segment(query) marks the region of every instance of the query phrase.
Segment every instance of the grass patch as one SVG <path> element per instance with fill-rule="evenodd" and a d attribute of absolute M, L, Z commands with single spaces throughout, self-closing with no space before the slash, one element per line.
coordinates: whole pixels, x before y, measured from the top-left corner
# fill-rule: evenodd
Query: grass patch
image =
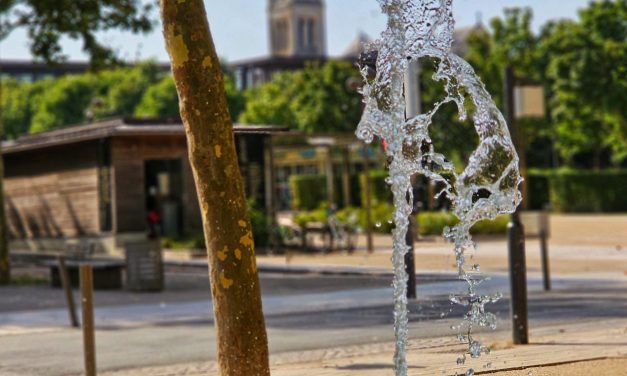
<path fill-rule="evenodd" d="M 11 275 L 11 285 L 16 285 L 20 286 L 29 285 L 46 285 L 49 281 L 47 277 L 40 275 L 33 274 L 27 273 L 21 273 L 23 274 Z"/>

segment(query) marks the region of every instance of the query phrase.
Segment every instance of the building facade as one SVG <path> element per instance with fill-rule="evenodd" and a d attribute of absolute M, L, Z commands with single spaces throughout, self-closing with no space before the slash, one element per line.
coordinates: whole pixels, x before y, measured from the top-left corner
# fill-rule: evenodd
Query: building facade
<path fill-rule="evenodd" d="M 62 250 L 67 243 L 87 239 L 103 252 L 113 253 L 127 240 L 146 237 L 148 228 L 147 219 L 149 213 L 157 212 L 161 218 L 161 234 L 171 236 L 203 231 L 192 171 L 188 161 L 185 133 L 181 123 L 125 119 L 117 119 L 86 125 L 70 127 L 28 136 L 3 143 L 2 150 L 5 166 L 5 205 L 9 234 L 13 249 L 48 250 Z M 248 197 L 253 198 L 262 209 L 272 204 L 272 170 L 268 148 L 270 135 L 278 129 L 269 127 L 235 125 L 235 137 L 241 172 Z"/>
<path fill-rule="evenodd" d="M 242 89 L 258 86 L 271 80 L 277 72 L 303 69 L 307 63 L 324 63 L 327 59 L 325 8 L 324 0 L 268 0 L 267 17 L 267 22 L 269 33 L 269 47 L 270 55 L 265 57 L 249 59 L 232 63 L 230 67 L 235 75 L 237 88 Z"/>

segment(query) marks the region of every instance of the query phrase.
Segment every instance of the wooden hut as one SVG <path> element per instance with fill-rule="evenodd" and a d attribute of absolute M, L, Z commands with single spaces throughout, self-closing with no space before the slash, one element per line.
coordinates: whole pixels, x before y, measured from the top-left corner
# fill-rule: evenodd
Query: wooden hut
<path fill-rule="evenodd" d="M 161 218 L 161 234 L 173 236 L 201 231 L 201 221 L 194 182 L 188 159 L 185 133 L 180 121 L 115 119 L 84 125 L 74 126 L 22 137 L 16 140 L 3 142 L 2 149 L 5 166 L 5 202 L 8 228 L 13 250 L 61 250 L 70 242 L 87 239 L 100 250 L 111 253 L 120 248 L 125 240 L 132 240 L 146 236 L 148 214 L 156 211 Z M 234 129 L 240 164 L 247 195 L 272 214 L 273 186 L 271 159 L 271 134 L 283 130 L 275 127 L 235 125 Z"/>

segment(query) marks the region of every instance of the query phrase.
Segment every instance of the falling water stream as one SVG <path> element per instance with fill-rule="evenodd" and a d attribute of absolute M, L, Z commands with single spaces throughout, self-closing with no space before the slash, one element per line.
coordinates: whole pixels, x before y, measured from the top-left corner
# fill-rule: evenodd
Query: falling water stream
<path fill-rule="evenodd" d="M 419 173 L 444 187 L 438 195 L 446 195 L 451 203 L 453 212 L 461 221 L 453 227 L 446 229 L 444 235 L 453 243 L 459 278 L 468 284 L 464 294 L 451 294 L 450 301 L 468 308 L 463 320 L 457 327 L 459 340 L 467 345 L 467 351 L 458 358 L 457 365 L 463 365 L 468 357 L 476 358 L 490 350 L 473 337 L 472 330 L 475 326 L 496 328 L 496 316 L 485 310 L 485 304 L 496 302 L 502 295 L 480 295 L 476 289 L 485 279 L 476 264 L 469 268 L 465 267 L 465 254 L 475 249 L 469 231 L 475 222 L 484 219 L 494 219 L 498 214 L 512 213 L 522 198 L 518 190 L 521 179 L 518 169 L 518 159 L 503 116 L 470 65 L 460 57 L 451 52 L 454 24 L 452 9 L 453 0 L 378 0 L 383 11 L 388 17 L 387 28 L 378 39 L 367 46 L 367 51 L 376 51 L 376 74 L 367 66 L 362 67 L 362 75 L 365 81 L 363 88 L 365 111 L 357 130 L 357 136 L 369 144 L 377 137 L 387 143 L 386 153 L 389 163 L 389 176 L 386 182 L 391 186 L 395 206 L 393 235 L 394 247 L 392 259 L 394 268 L 394 323 L 396 346 L 394 359 L 396 375 L 403 376 L 407 374 L 406 351 L 408 324 L 406 289 L 408 276 L 405 271 L 404 257 L 408 250 L 406 238 L 413 202 L 411 177 Z M 466 167 L 460 173 L 446 157 L 435 150 L 429 135 L 429 127 L 436 112 L 446 103 L 453 103 L 457 106 L 460 119 L 465 121 L 469 113 L 479 138 L 479 144 L 471 156 Z M 444 84 L 446 95 L 427 112 L 407 120 L 403 81 L 410 62 L 422 58 L 434 58 L 439 64 L 433 79 Z M 471 376 L 475 372 L 469 369 L 466 374 Z"/>

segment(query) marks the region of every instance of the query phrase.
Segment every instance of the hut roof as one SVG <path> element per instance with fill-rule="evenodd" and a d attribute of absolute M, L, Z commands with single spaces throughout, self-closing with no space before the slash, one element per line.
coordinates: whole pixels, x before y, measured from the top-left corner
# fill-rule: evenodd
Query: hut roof
<path fill-rule="evenodd" d="M 180 119 L 148 119 L 116 118 L 87 124 L 76 125 L 30 135 L 23 136 L 17 139 L 2 142 L 2 154 L 7 154 L 56 146 L 117 136 L 143 136 L 186 135 Z M 234 134 L 269 134 L 286 132 L 288 128 L 266 125 L 254 125 L 234 124 Z"/>

